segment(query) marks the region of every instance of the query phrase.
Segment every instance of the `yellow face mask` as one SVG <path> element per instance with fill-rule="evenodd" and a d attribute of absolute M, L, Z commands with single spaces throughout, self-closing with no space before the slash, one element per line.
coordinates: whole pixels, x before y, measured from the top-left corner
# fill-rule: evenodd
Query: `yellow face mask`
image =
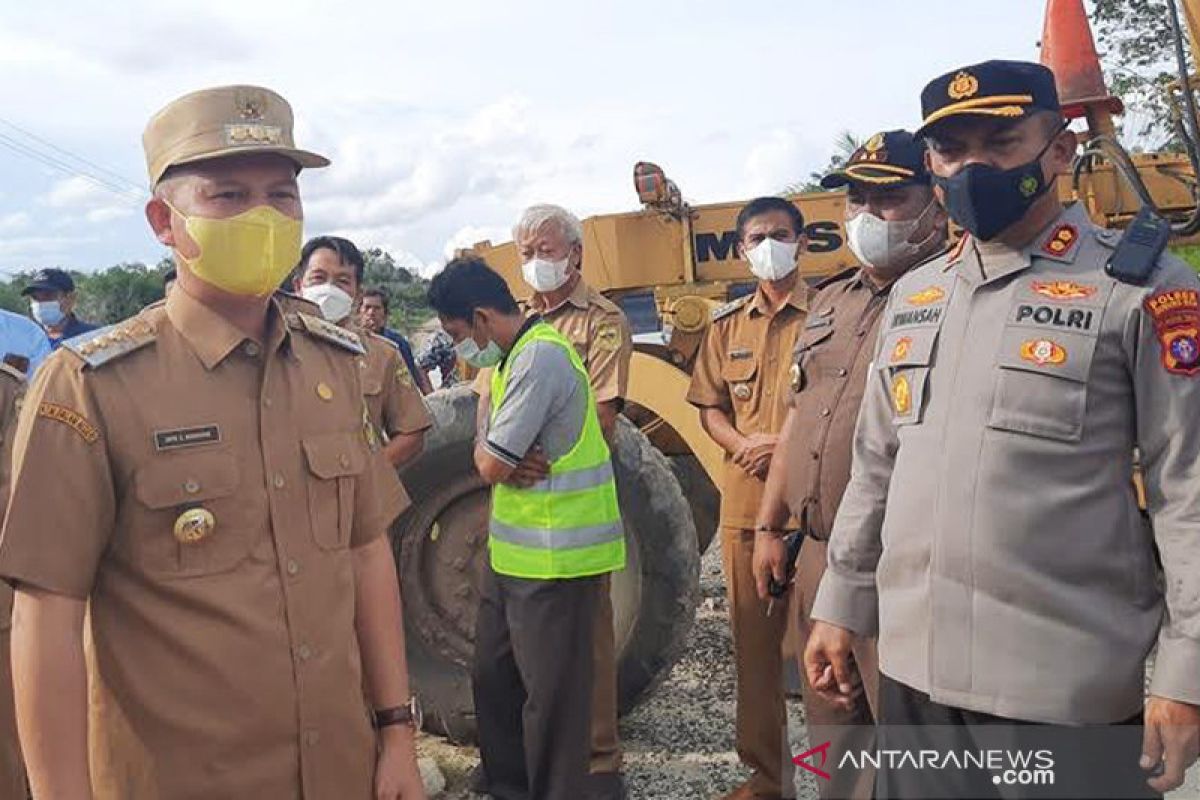
<path fill-rule="evenodd" d="M 281 282 L 298 263 L 301 251 L 302 223 L 283 214 L 271 206 L 259 206 L 232 217 L 220 219 L 184 215 L 172 206 L 172 210 L 184 220 L 187 232 L 199 247 L 199 255 L 191 259 L 178 255 L 190 271 L 203 281 L 231 294 L 262 297 L 276 291 Z"/>

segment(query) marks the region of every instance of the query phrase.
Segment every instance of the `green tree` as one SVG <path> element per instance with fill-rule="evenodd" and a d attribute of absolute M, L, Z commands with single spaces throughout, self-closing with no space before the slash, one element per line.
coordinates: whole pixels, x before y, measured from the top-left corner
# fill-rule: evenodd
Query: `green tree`
<path fill-rule="evenodd" d="M 111 324 L 135 315 L 143 308 L 163 297 L 163 272 L 161 261 L 159 267 L 150 268 L 140 263 L 130 263 L 120 264 L 98 272 L 73 274 L 77 292 L 77 314 L 82 319 L 99 324 Z"/>
<path fill-rule="evenodd" d="M 379 248 L 373 248 L 364 252 L 365 268 L 363 286 L 383 289 L 389 298 L 389 326 L 409 334 L 432 316 L 433 312 L 426 304 L 428 282 L 404 267 L 398 266 L 391 254 Z"/>
<path fill-rule="evenodd" d="M 1092 0 L 1091 19 L 1110 92 L 1121 98 L 1127 106 L 1123 132 L 1130 146 L 1149 151 L 1181 151 L 1182 147 L 1167 99 L 1167 86 L 1177 77 L 1171 24 L 1166 0 Z M 1185 41 L 1185 51 L 1190 58 L 1190 49 Z M 1185 24 L 1181 7 L 1181 24 Z"/>
<path fill-rule="evenodd" d="M 852 132 L 844 129 L 834 141 L 834 152 L 824 170 L 810 173 L 807 180 L 787 185 L 783 190 L 784 194 L 797 194 L 829 191 L 820 185 L 821 179 L 829 173 L 844 166 L 848 160 L 861 145 L 861 140 Z"/>

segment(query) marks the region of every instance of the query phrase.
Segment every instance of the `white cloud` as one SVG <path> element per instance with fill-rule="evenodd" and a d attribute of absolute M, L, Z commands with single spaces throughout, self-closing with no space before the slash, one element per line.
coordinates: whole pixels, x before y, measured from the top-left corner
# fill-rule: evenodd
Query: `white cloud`
<path fill-rule="evenodd" d="M 452 258 L 457 250 L 470 248 L 477 244 L 488 241 L 496 245 L 511 239 L 511 229 L 500 226 L 481 226 L 469 225 L 461 228 L 449 238 L 443 248 L 443 256 L 446 261 Z"/>
<path fill-rule="evenodd" d="M 780 129 L 772 131 L 749 151 L 745 159 L 744 169 L 748 191 L 755 194 L 775 194 L 780 192 L 789 184 L 804 176 L 814 168 L 808 153 L 796 133 Z"/>
<path fill-rule="evenodd" d="M 32 218 L 28 212 L 20 211 L 2 215 L 0 215 L 0 235 L 9 235 L 23 230 L 29 227 Z"/>
<path fill-rule="evenodd" d="M 120 195 L 83 176 L 74 176 L 59 181 L 38 201 L 43 205 L 63 212 L 79 214 L 90 223 L 103 223 L 131 216 L 136 208 L 136 201 L 131 197 Z"/>

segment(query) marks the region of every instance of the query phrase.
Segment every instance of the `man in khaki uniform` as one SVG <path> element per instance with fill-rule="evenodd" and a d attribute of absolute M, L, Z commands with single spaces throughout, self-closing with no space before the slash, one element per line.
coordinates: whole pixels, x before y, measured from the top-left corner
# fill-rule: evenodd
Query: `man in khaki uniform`
<path fill-rule="evenodd" d="M 10 657 L 10 638 L 13 592 L 8 583 L 0 582 L 0 798 L 24 798 L 26 790 L 24 770 L 16 724 Z M 20 403 L 25 391 L 25 377 L 22 371 L 6 363 L 0 362 L 0 451 L 0 519 L 7 504 L 11 474 L 12 442 Z"/>
<path fill-rule="evenodd" d="M 921 94 L 930 171 L 947 213 L 970 233 L 950 253 L 904 275 L 892 290 L 855 438 L 853 474 L 835 523 L 805 661 L 810 680 L 836 702 L 845 702 L 854 680 L 848 654 L 856 636 L 879 635 L 881 748 L 943 751 L 999 746 L 1007 752 L 1048 750 L 1053 786 L 1022 788 L 1023 797 L 1146 797 L 1176 788 L 1196 756 L 1200 725 L 1200 443 L 1200 281 L 1187 265 L 1152 248 L 1114 260 L 1119 233 L 1097 229 L 1080 205 L 1063 210 L 1052 187 L 1075 153 L 1075 135 L 1065 132 L 1052 73 L 1041 65 L 999 61 L 962 68 L 932 81 Z M 876 797 L 1006 797 L 1014 794 L 1011 774 L 987 768 L 920 769 L 884 762 L 878 776 Z M 1148 520 L 1140 516 L 1130 475 L 1137 446 L 1147 482 Z M 1146 657 L 1158 642 L 1147 703 L 1143 683 Z M 1162 557 L 1164 582 L 1156 581 L 1155 544 Z"/>
<path fill-rule="evenodd" d="M 782 642 L 788 617 L 782 608 L 770 612 L 769 603 L 757 597 L 752 569 L 755 519 L 779 432 L 787 412 L 788 362 L 809 308 L 810 291 L 797 272 L 797 260 L 804 247 L 803 219 L 795 205 L 777 196 L 754 199 L 741 210 L 736 221 L 740 256 L 747 259 L 759 282 L 755 292 L 716 309 L 697 358 L 687 399 L 700 410 L 704 430 L 726 451 L 720 522 L 723 560 L 737 674 L 736 741 L 739 758 L 754 772 L 749 780 L 726 797 L 747 800 L 792 796 L 792 771 L 787 746 L 787 728 L 782 677 Z"/>
<path fill-rule="evenodd" d="M 824 177 L 824 188 L 847 187 L 846 226 L 849 245 L 863 266 L 824 282 L 810 304 L 810 311 L 793 356 L 789 405 L 757 518 L 753 568 L 760 598 L 766 598 L 769 578 L 782 584 L 787 576 L 785 539 L 774 532 L 785 527 L 790 516 L 799 521 L 803 542 L 796 567 L 797 600 L 788 607 L 797 619 L 798 651 L 802 653 L 812 624 L 809 614 L 827 558 L 827 542 L 836 511 L 850 476 L 851 444 L 881 318 L 892 285 L 903 273 L 945 249 L 946 215 L 934 197 L 924 162 L 924 144 L 907 131 L 889 131 L 872 136 L 851 156 L 845 167 Z M 864 638 L 853 654 L 867 691 L 855 695 L 849 708 L 829 703 L 806 682 L 802 686 L 809 743 L 833 742 L 834 751 L 871 746 L 874 720 L 867 698 L 875 699 L 877 682 L 873 641 Z M 872 797 L 873 771 L 834 770 L 826 767 L 832 778 L 815 782 L 822 797 Z"/>
<path fill-rule="evenodd" d="M 309 240 L 304 246 L 294 283 L 297 293 L 320 306 L 324 319 L 356 333 L 368 352 L 358 358 L 369 418 L 375 428 L 388 438 L 380 453 L 394 467 L 400 467 L 415 458 L 423 449 L 425 432 L 432 426 L 432 419 L 410 371 L 402 360 L 400 350 L 391 340 L 360 327 L 355 321 L 354 306 L 362 297 L 361 285 L 365 264 L 361 253 L 353 243 L 341 237 L 321 236 Z"/>
<path fill-rule="evenodd" d="M 193 93 L 176 100 L 150 119 L 143 138 L 154 196 L 145 211 L 158 240 L 174 250 L 179 279 L 166 299 L 123 323 L 67 343 L 43 365 L 31 387 L 16 432 L 11 498 L 0 546 L 0 576 L 15 585 L 13 657 L 18 722 L 34 794 L 44 798 L 423 797 L 413 746 L 415 709 L 409 703 L 398 586 L 385 527 L 403 506 L 396 476 L 370 453 L 357 356 L 363 353 L 358 337 L 321 319 L 315 305 L 272 292 L 299 260 L 302 213 L 295 173 L 329 162 L 292 144 L 292 113 L 284 98 L 264 88 L 237 85 Z M 46 502 L 66 491 L 71 503 Z"/>
<path fill-rule="evenodd" d="M 538 315 L 571 341 L 587 369 L 596 401 L 599 420 L 606 438 L 611 443 L 627 387 L 633 340 L 627 319 L 619 307 L 584 281 L 581 272 L 583 237 L 582 224 L 574 214 L 558 206 L 545 204 L 527 207 L 513 229 L 514 240 L 521 258 L 523 277 L 533 293 L 523 308 L 528 316 Z M 594 635 L 591 778 L 588 797 L 613 798 L 622 797 L 621 760 L 617 727 L 617 679 L 612 606 L 610 596 L 610 575 L 602 575 Z M 491 370 L 481 370 L 472 387 L 480 397 L 480 418 L 486 420 Z M 541 466 L 541 458 L 531 460 Z"/>

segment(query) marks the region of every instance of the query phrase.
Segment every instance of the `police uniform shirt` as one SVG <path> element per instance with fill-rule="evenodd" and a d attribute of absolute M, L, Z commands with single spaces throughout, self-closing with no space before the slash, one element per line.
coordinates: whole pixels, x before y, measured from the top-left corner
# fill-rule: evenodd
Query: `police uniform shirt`
<path fill-rule="evenodd" d="M 881 671 L 941 703 L 1010 718 L 1068 724 L 1107 723 L 1128 718 L 1143 706 L 1143 661 L 1158 639 L 1151 693 L 1192 704 L 1200 703 L 1200 416 L 1200 281 L 1188 265 L 1164 255 L 1146 287 L 1118 283 L 1102 271 L 1121 234 L 1098 230 L 1075 205 L 1020 252 L 968 240 L 956 250 L 904 276 L 892 290 L 855 440 L 853 475 L 836 520 L 813 616 L 871 636 L 878 626 Z M 1139 514 L 1131 479 L 1134 447 L 1139 447 L 1147 479 L 1152 532 Z M 1156 585 L 1155 542 L 1165 564 L 1165 590 Z"/>
<path fill-rule="evenodd" d="M 789 362 L 809 307 L 810 288 L 800 279 L 790 296 L 774 315 L 767 314 L 767 302 L 760 287 L 754 293 L 717 310 L 698 354 L 686 400 L 696 406 L 718 408 L 728 413 L 733 425 L 742 435 L 778 433 L 786 416 L 790 389 Z M 765 481 L 747 474 L 726 454 L 720 520 L 723 526 L 744 529 L 753 528 Z"/>
<path fill-rule="evenodd" d="M 835 513 L 850 477 L 852 436 L 866 385 L 868 368 L 874 352 L 879 325 L 891 284 L 879 289 L 860 270 L 824 284 L 810 303 L 811 309 L 797 340 L 793 361 L 789 401 L 799 421 L 792 426 L 788 462 L 782 465 L 786 476 L 786 499 L 794 517 L 802 523 L 806 533 L 820 540 L 828 539 Z"/>
<path fill-rule="evenodd" d="M 90 772 L 96 798 L 368 797 L 372 790 L 374 739 L 365 705 L 354 613 L 353 549 L 375 540 L 399 510 L 398 480 L 368 450 L 355 335 L 319 319 L 314 305 L 287 297 L 272 301 L 264 344 L 256 343 L 209 308 L 177 289 L 162 303 L 88 341 L 68 343 L 47 361 L 30 388 L 16 432 L 12 494 L 0 548 L 0 577 L 89 601 Z"/>

